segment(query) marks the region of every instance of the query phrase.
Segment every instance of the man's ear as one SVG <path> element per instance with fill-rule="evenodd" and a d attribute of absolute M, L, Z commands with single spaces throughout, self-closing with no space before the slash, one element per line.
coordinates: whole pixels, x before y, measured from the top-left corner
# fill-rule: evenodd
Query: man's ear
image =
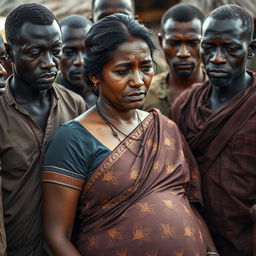
<path fill-rule="evenodd" d="M 162 47 L 162 42 L 163 38 L 161 33 L 159 31 L 158 36 L 159 45 Z"/>
<path fill-rule="evenodd" d="M 256 52 L 256 40 L 252 40 L 249 44 L 247 58 L 250 59 L 251 59 L 255 56 Z"/>
<path fill-rule="evenodd" d="M 13 62 L 13 58 L 12 47 L 9 45 L 11 44 L 5 43 L 6 53 L 6 57 L 7 61 Z"/>

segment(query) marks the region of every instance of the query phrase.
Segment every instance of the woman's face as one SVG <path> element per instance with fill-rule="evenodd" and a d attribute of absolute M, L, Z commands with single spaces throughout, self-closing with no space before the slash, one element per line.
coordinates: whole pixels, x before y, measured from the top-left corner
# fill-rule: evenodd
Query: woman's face
<path fill-rule="evenodd" d="M 121 110 L 128 110 L 142 107 L 149 87 L 154 74 L 153 73 L 152 60 L 149 47 L 146 42 L 141 39 L 133 38 L 130 41 L 120 44 L 114 52 L 111 60 L 105 64 L 102 72 L 102 76 L 98 79 L 100 100 L 105 103 Z"/>

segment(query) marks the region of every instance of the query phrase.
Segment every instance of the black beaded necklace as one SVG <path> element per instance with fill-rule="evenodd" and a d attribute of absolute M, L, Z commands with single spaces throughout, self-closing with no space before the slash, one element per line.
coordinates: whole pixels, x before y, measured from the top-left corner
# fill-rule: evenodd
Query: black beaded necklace
<path fill-rule="evenodd" d="M 110 128 L 112 132 L 112 135 L 118 139 L 121 144 L 122 141 L 118 135 L 117 131 L 121 134 L 125 136 L 125 138 L 132 138 L 134 140 L 141 141 L 140 146 L 142 150 L 144 147 L 143 139 L 144 140 L 145 133 L 144 129 L 143 124 L 142 125 L 143 134 L 143 138 L 135 138 L 124 133 L 119 129 L 112 123 L 106 118 L 100 110 L 98 106 L 98 102 L 96 102 L 96 107 L 99 114 L 103 120 Z M 141 154 L 137 154 L 133 152 L 127 147 L 125 143 L 124 142 L 125 147 L 134 155 L 139 157 L 143 156 L 142 155 L 143 150 L 139 151 L 141 152 Z M 136 113 L 138 120 L 139 124 L 141 124 L 142 122 L 136 109 Z"/>

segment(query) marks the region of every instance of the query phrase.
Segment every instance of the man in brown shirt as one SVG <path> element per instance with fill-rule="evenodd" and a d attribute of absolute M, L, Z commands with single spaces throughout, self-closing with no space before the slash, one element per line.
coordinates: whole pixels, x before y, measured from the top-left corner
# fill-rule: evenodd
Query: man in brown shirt
<path fill-rule="evenodd" d="M 61 56 L 61 49 L 62 45 L 60 28 L 55 16 L 46 8 L 35 3 L 21 5 L 15 9 L 7 16 L 5 25 L 7 44 L 7 57 L 13 64 L 13 75 L 8 79 L 6 91 L 0 100 L 0 133 L 2 137 L 1 141 L 0 150 L 2 165 L 4 219 L 7 242 L 7 256 L 44 255 L 42 248 L 41 207 L 41 182 L 40 167 L 45 144 L 54 133 L 60 124 L 74 118 L 86 110 L 86 104 L 80 96 L 59 85 L 53 83 L 56 77 Z"/>
<path fill-rule="evenodd" d="M 169 67 L 168 71 L 156 75 L 153 79 L 143 106 L 143 110 L 148 110 L 151 108 L 158 108 L 162 114 L 168 116 L 170 107 L 173 102 L 182 92 L 191 87 L 193 83 L 205 81 L 205 76 L 201 64 L 199 53 L 199 48 L 201 37 L 201 29 L 204 16 L 200 10 L 194 6 L 187 4 L 178 4 L 167 10 L 163 16 L 161 22 L 161 33 L 159 33 L 159 42 L 162 48 Z"/>
<path fill-rule="evenodd" d="M 209 80 L 200 86 L 196 86 L 183 93 L 176 101 L 172 108 L 171 115 L 185 136 L 200 168 L 202 180 L 202 190 L 205 206 L 205 219 L 209 227 L 218 250 L 221 256 L 252 256 L 253 244 L 253 222 L 249 214 L 249 210 L 256 202 L 256 104 L 256 74 L 246 71 L 247 58 L 255 57 L 256 43 L 252 40 L 253 28 L 253 19 L 247 11 L 235 5 L 226 5 L 216 9 L 205 19 L 202 30 L 202 38 L 200 51 L 203 63 Z"/>
<path fill-rule="evenodd" d="M 2 200 L 2 179 L 1 175 L 0 176 L 0 256 L 4 256 L 5 255 L 6 247 L 6 241 L 4 225 L 3 209 Z M 0 97 L 5 91 L 5 83 L 4 79 L 7 74 L 7 73 L 3 66 L 6 56 L 6 52 L 4 42 L 0 34 Z M 0 174 L 1 174 L 1 161 L 0 162 Z M 2 136 L 1 134 L 1 138 L 2 140 Z M 0 122 L 2 121 L 1 119 Z"/>

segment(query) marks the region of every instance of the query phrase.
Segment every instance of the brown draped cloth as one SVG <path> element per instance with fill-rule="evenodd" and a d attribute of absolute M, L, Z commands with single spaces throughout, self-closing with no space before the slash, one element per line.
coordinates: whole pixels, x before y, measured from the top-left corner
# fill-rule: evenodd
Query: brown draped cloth
<path fill-rule="evenodd" d="M 124 255 L 128 256 L 143 255 L 147 256 L 154 255 L 195 256 L 206 256 L 206 248 L 203 228 L 190 207 L 189 201 L 201 202 L 199 172 L 191 153 L 183 142 L 180 134 L 175 124 L 154 109 L 135 130 L 107 156 L 86 183 L 81 193 L 80 205 L 78 211 L 80 231 L 76 245 L 81 255 L 99 256 L 108 255 L 119 256 Z"/>
<path fill-rule="evenodd" d="M 176 122 L 184 135 L 196 159 L 202 178 L 202 192 L 206 209 L 205 214 L 205 219 L 212 233 L 217 248 L 222 256 L 247 256 L 252 255 L 252 228 L 253 224 L 249 214 L 249 209 L 256 201 L 256 91 L 255 74 L 248 72 L 253 78 L 253 84 L 233 97 L 227 104 L 215 112 L 212 111 L 209 106 L 209 97 L 211 90 L 211 86 L 208 81 L 202 85 L 196 85 L 191 89 L 187 91 L 179 97 L 172 107 L 170 114 L 171 118 Z"/>

